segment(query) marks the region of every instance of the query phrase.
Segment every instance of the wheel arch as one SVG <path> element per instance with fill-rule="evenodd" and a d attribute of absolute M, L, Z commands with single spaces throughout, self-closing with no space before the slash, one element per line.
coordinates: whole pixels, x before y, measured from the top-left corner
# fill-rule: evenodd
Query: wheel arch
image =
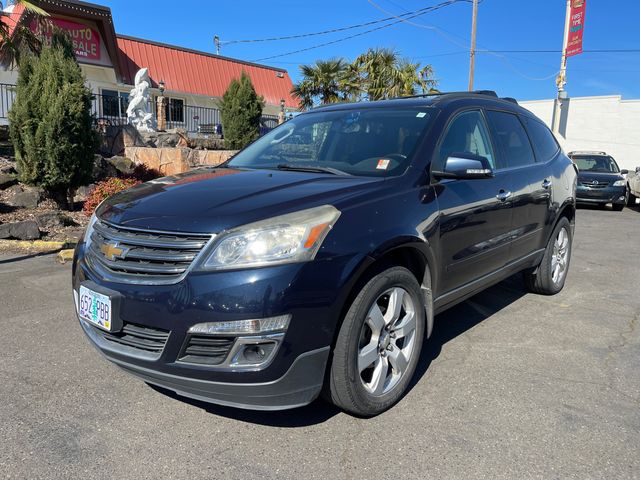
<path fill-rule="evenodd" d="M 334 342 L 343 319 L 353 300 L 368 281 L 379 273 L 393 266 L 401 266 L 407 268 L 414 276 L 420 285 L 423 296 L 423 305 L 425 309 L 426 330 L 427 338 L 431 335 L 433 328 L 433 292 L 435 283 L 437 279 L 435 273 L 435 259 L 429 244 L 419 237 L 411 237 L 396 240 L 393 245 L 377 249 L 368 255 L 366 260 L 360 269 L 355 273 L 341 304 Z"/>

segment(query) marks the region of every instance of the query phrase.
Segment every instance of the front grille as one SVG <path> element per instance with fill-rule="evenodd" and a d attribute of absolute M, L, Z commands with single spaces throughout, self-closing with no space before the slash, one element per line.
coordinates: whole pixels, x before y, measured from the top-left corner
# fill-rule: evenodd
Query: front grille
<path fill-rule="evenodd" d="M 234 342 L 234 337 L 218 337 L 203 335 L 189 335 L 186 340 L 179 357 L 179 361 L 207 365 L 217 365 L 223 362 L 226 358 Z"/>
<path fill-rule="evenodd" d="M 135 283 L 160 284 L 175 283 L 181 279 L 193 261 L 213 236 L 206 234 L 199 234 L 151 231 L 121 227 L 98 220 L 95 224 L 87 259 L 90 266 L 108 280 Z"/>
<path fill-rule="evenodd" d="M 169 335 L 169 331 L 142 326 L 129 323 L 125 323 L 121 332 L 108 332 L 94 327 L 96 331 L 100 333 L 105 340 L 136 349 L 158 354 L 160 354 L 164 348 Z"/>
<path fill-rule="evenodd" d="M 581 182 L 581 185 L 585 187 L 599 189 L 608 187 L 610 182 L 606 181 L 599 181 L 595 180 L 597 181 L 591 181 Z"/>

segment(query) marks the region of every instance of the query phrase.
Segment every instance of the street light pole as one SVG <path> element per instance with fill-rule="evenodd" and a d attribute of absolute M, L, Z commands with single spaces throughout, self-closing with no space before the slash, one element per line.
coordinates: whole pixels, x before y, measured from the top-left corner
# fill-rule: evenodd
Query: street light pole
<path fill-rule="evenodd" d="M 567 93 L 564 88 L 566 84 L 567 54 L 566 56 L 567 50 L 569 33 L 571 18 L 571 0 L 566 0 L 566 11 L 564 35 L 562 53 L 560 70 L 556 80 L 558 91 L 557 97 L 554 103 L 554 109 L 552 123 L 552 131 L 556 134 L 560 134 L 560 120 L 562 108 L 562 103 L 567 97 Z"/>
<path fill-rule="evenodd" d="M 477 17 L 478 5 L 478 0 L 473 0 L 472 27 L 471 37 L 470 56 L 469 79 L 468 91 L 472 91 L 474 86 L 475 60 L 476 48 Z"/>

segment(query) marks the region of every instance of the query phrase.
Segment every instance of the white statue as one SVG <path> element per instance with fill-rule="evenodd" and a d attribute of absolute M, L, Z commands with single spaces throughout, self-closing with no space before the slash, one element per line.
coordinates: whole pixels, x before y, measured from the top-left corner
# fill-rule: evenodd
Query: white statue
<path fill-rule="evenodd" d="M 153 112 L 149 111 L 150 99 L 150 80 L 147 68 L 142 68 L 137 73 L 135 77 L 135 85 L 129 95 L 129 104 L 127 109 L 128 123 L 132 125 L 140 132 L 152 132 L 156 131 L 156 122 L 154 118 Z"/>

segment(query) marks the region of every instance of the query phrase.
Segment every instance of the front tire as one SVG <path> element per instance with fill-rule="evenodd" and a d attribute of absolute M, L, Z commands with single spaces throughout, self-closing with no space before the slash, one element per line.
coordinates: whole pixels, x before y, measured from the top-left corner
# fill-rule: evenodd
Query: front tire
<path fill-rule="evenodd" d="M 613 211 L 619 212 L 623 210 L 625 205 L 623 204 L 613 204 L 612 207 Z"/>
<path fill-rule="evenodd" d="M 391 407 L 401 398 L 413 376 L 420 356 L 425 329 L 425 312 L 420 286 L 411 272 L 402 267 L 392 267 L 375 276 L 364 286 L 351 305 L 345 317 L 337 338 L 329 374 L 329 393 L 331 402 L 346 411 L 364 417 L 377 415 Z"/>
<path fill-rule="evenodd" d="M 570 222 L 566 217 L 562 217 L 558 222 L 555 228 L 547 246 L 541 263 L 535 271 L 525 272 L 525 282 L 530 292 L 546 295 L 554 295 L 558 293 L 563 289 L 569 267 L 572 250 L 572 232 Z"/>
<path fill-rule="evenodd" d="M 629 186 L 627 186 L 626 195 L 626 205 L 631 208 L 635 206 L 636 204 L 636 195 L 632 194 Z"/>

